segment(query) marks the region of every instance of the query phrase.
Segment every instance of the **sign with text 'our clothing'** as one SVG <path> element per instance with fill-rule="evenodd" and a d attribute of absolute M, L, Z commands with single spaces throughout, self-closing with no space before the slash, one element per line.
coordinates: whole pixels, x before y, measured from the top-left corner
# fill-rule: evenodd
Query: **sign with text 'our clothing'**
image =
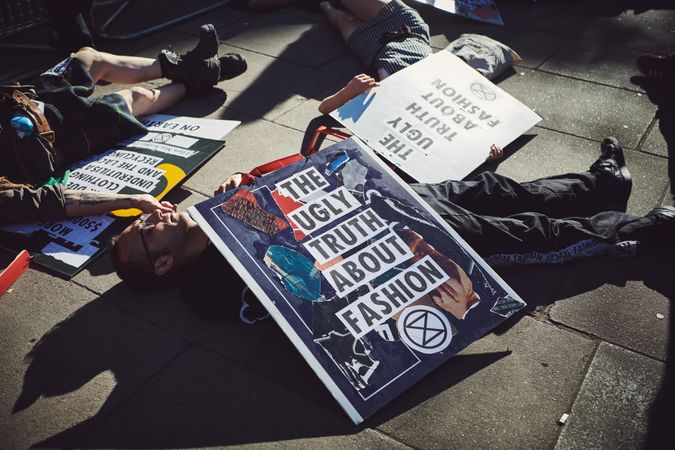
<path fill-rule="evenodd" d="M 419 182 L 439 182 L 449 179 L 461 180 L 486 160 L 492 144 L 504 147 L 541 120 L 540 116 L 496 86 L 449 51 L 442 50 L 394 74 L 382 81 L 378 87 L 353 99 L 330 114 L 390 162 Z"/>
<path fill-rule="evenodd" d="M 354 422 L 361 422 L 421 378 L 525 305 L 522 301 L 438 215 L 372 153 L 352 138 L 324 149 L 299 162 L 257 179 L 254 184 L 229 191 L 190 208 L 189 213 L 256 295 Z"/>
<path fill-rule="evenodd" d="M 96 155 L 69 168 L 66 184 L 67 189 L 124 194 L 149 194 L 159 199 L 163 198 L 168 192 L 222 148 L 224 136 L 240 122 L 161 115 L 152 115 L 139 119 L 148 129 L 147 133 L 133 137 L 119 143 L 113 148 Z M 107 239 L 120 232 L 139 211 L 133 210 L 115 211 L 114 216 L 105 214 L 96 216 L 71 218 L 63 221 L 14 225 L 0 229 L 0 245 L 11 250 L 28 249 L 37 263 L 68 277 L 75 275 L 106 248 Z"/>

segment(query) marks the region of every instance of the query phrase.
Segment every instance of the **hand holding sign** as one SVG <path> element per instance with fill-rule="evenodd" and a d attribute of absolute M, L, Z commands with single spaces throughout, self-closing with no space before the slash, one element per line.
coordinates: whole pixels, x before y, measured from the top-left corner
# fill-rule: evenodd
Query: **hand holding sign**
<path fill-rule="evenodd" d="M 344 89 L 349 97 L 350 99 L 355 97 L 363 93 L 370 92 L 371 89 L 379 85 L 376 80 L 368 75 L 364 74 L 360 74 L 353 77 Z"/>

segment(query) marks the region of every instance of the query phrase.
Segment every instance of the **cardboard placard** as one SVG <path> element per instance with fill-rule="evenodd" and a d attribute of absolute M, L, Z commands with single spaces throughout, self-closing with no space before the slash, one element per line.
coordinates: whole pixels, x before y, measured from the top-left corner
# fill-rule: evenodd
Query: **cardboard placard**
<path fill-rule="evenodd" d="M 261 302 L 354 422 L 361 422 L 420 379 L 526 304 L 435 212 L 373 154 L 353 138 L 325 148 L 306 159 L 261 178 L 252 185 L 235 189 L 192 207 L 188 211 Z"/>
<path fill-rule="evenodd" d="M 443 50 L 394 74 L 382 81 L 378 87 L 353 99 L 330 114 L 377 152 L 416 180 L 422 182 L 439 182 L 449 179 L 462 179 L 486 160 L 492 144 L 504 147 L 541 120 L 539 115 L 492 83 L 449 51 Z"/>

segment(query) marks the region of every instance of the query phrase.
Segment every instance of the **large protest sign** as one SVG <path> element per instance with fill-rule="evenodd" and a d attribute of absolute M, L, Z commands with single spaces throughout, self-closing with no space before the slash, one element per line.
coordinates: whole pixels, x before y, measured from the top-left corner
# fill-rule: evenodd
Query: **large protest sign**
<path fill-rule="evenodd" d="M 541 120 L 540 116 L 502 90 L 448 51 L 443 50 L 383 80 L 378 87 L 353 99 L 331 114 L 378 153 L 415 179 L 422 182 L 439 182 L 448 179 L 462 179 L 486 160 L 492 144 L 504 147 Z"/>
<path fill-rule="evenodd" d="M 494 24 L 503 25 L 503 20 L 496 4 L 495 0 L 413 0 L 419 3 L 430 5 L 436 8 L 447 12 L 483 22 Z"/>
<path fill-rule="evenodd" d="M 373 154 L 352 138 L 315 153 L 311 157 L 261 178 L 252 185 L 233 190 L 190 208 L 189 212 L 270 313 L 355 423 L 361 422 L 421 378 L 525 305 L 522 301 L 438 215 Z"/>
<path fill-rule="evenodd" d="M 96 155 L 69 168 L 66 184 L 68 189 L 127 194 L 145 193 L 161 199 L 174 187 L 222 148 L 224 136 L 240 123 L 235 121 L 170 116 L 166 115 L 151 115 L 140 119 L 148 128 L 148 132 L 120 142 L 110 150 Z M 0 245 L 14 251 L 29 249 L 34 261 L 65 276 L 73 276 L 104 250 L 108 239 L 122 230 L 140 211 L 132 209 L 114 212 L 117 219 L 110 215 L 71 218 L 64 221 L 14 225 L 0 229 Z"/>

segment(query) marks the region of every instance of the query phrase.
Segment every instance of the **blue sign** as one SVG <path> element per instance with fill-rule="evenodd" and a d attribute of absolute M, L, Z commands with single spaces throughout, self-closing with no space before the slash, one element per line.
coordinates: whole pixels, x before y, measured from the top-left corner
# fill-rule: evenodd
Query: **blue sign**
<path fill-rule="evenodd" d="M 373 154 L 351 138 L 328 147 L 299 162 L 257 179 L 255 183 L 226 193 L 190 208 L 191 214 L 256 295 L 355 423 L 360 423 L 414 383 L 526 305 L 437 214 Z"/>

